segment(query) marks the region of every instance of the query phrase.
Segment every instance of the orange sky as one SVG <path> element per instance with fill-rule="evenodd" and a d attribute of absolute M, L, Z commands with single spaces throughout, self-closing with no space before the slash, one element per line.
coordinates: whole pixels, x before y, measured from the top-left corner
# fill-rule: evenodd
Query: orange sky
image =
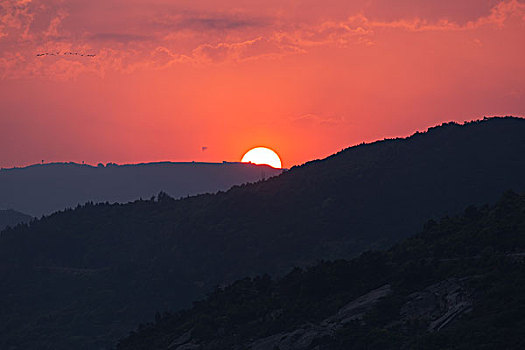
<path fill-rule="evenodd" d="M 525 2 L 488 0 L 322 0 L 182 0 L 0 0 L 0 166 L 9 167 L 45 161 L 108 162 L 126 163 L 163 160 L 182 161 L 238 161 L 246 150 L 256 146 L 269 146 L 279 153 L 286 167 L 323 157 L 356 143 L 409 134 L 444 121 L 465 121 L 491 115 L 525 115 Z M 36 56 L 40 52 L 59 52 L 59 56 Z M 63 54 L 67 52 L 97 55 L 93 57 Z"/>

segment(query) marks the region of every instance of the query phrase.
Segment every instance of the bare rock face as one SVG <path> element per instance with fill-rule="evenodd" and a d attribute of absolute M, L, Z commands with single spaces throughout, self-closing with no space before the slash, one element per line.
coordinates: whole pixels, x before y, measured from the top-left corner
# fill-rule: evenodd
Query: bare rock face
<path fill-rule="evenodd" d="M 301 326 L 292 331 L 275 334 L 255 341 L 242 347 L 252 350 L 303 350 L 312 349 L 316 340 L 320 339 L 327 336 L 331 337 L 334 336 L 335 332 L 349 322 L 362 319 L 365 314 L 381 299 L 393 292 L 388 284 L 371 291 L 353 300 L 343 307 L 335 314 L 317 324 L 308 323 Z M 179 350 L 196 350 L 202 347 L 192 339 L 190 330 L 177 338 L 169 345 L 168 349 Z"/>
<path fill-rule="evenodd" d="M 472 306 L 472 296 L 465 283 L 471 278 L 461 278 L 463 279 L 452 278 L 439 282 L 428 287 L 421 291 L 409 295 L 409 299 L 403 306 L 401 310 L 401 321 L 416 320 L 414 319 L 429 321 L 428 330 L 432 332 L 440 330 L 460 315 L 471 310 Z"/>
<path fill-rule="evenodd" d="M 376 289 L 375 289 L 364 295 L 352 301 L 338 311 L 338 313 L 328 318 L 320 324 L 324 326 L 330 326 L 338 328 L 337 326 L 344 325 L 352 321 L 362 319 L 365 313 L 378 301 L 391 293 L 391 286 L 388 284 Z"/>
<path fill-rule="evenodd" d="M 453 278 L 442 281 L 410 295 L 407 302 L 402 307 L 400 313 L 400 323 L 412 320 L 422 320 L 429 323 L 428 331 L 433 332 L 440 330 L 462 314 L 471 310 L 472 306 L 472 295 L 466 284 L 470 277 L 460 279 Z M 364 316 L 378 301 L 387 296 L 392 292 L 390 285 L 384 285 L 352 301 L 339 310 L 336 314 L 324 320 L 319 325 L 307 324 L 291 332 L 277 334 L 255 341 L 247 347 L 252 350 L 305 350 L 314 349 L 315 340 L 334 336 L 336 332 L 350 322 L 362 320 Z"/>
<path fill-rule="evenodd" d="M 323 338 L 336 336 L 336 332 L 352 321 L 361 321 L 367 312 L 371 310 L 378 301 L 392 293 L 391 285 L 386 284 L 363 295 L 349 302 L 336 313 L 317 324 L 308 323 L 300 326 L 292 331 L 277 333 L 261 339 L 256 340 L 242 347 L 243 349 L 258 350 L 314 350 L 318 347 L 316 343 Z M 461 278 L 452 278 L 438 282 L 410 295 L 400 311 L 399 318 L 394 324 L 398 324 L 415 320 L 428 322 L 428 331 L 433 332 L 440 330 L 462 314 L 471 310 L 472 306 L 472 294 L 466 284 L 472 277 Z M 196 350 L 202 347 L 191 338 L 191 331 L 182 335 L 173 341 L 168 349 L 179 350 Z M 204 348 L 210 348 L 208 343 Z"/>
<path fill-rule="evenodd" d="M 190 330 L 174 340 L 171 343 L 168 347 L 168 349 L 182 350 L 183 349 L 182 347 L 189 344 L 187 344 L 191 339 L 191 330 Z"/>
<path fill-rule="evenodd" d="M 277 348 L 280 350 L 290 350 L 309 349 L 314 340 L 332 334 L 332 330 L 315 325 L 306 325 L 291 332 L 276 334 L 260 340 L 250 345 L 248 349 L 255 350 L 273 350 Z"/>
<path fill-rule="evenodd" d="M 319 325 L 311 324 L 306 324 L 291 332 L 280 333 L 255 341 L 247 347 L 252 350 L 272 350 L 276 349 L 283 350 L 303 350 L 310 349 L 315 340 L 320 339 L 326 336 L 333 336 L 335 332 L 349 322 L 362 319 L 365 313 L 371 309 L 378 301 L 391 293 L 391 288 L 388 284 L 367 293 L 352 301 L 339 310 L 336 314 L 322 321 Z"/>
<path fill-rule="evenodd" d="M 184 344 L 179 346 L 174 350 L 197 350 L 201 348 L 201 346 L 197 344 L 191 343 L 186 343 L 188 344 Z"/>

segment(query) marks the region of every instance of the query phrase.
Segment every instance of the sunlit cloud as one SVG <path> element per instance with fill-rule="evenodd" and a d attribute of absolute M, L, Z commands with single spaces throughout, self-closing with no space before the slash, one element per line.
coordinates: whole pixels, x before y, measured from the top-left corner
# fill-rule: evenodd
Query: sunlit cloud
<path fill-rule="evenodd" d="M 330 152 L 352 142 L 397 135 L 450 118 L 457 119 L 496 114 L 523 114 L 525 97 L 523 88 L 525 51 L 521 42 L 525 34 L 525 1 L 431 0 L 425 1 L 397 0 L 395 8 L 390 0 L 323 0 L 247 2 L 243 0 L 199 0 L 174 2 L 169 0 L 34 0 L 30 1 L 0 0 L 0 102 L 3 108 L 0 131 L 0 148 L 14 150 L 0 157 L 15 159 L 17 154 L 32 151 L 39 160 L 41 150 L 56 147 L 55 154 L 69 151 L 67 145 L 78 138 L 88 145 L 96 138 L 99 155 L 118 151 L 129 160 L 150 160 L 150 152 L 193 152 L 208 143 L 214 143 L 213 152 L 199 152 L 195 157 L 223 156 L 227 147 L 242 149 L 249 142 L 275 143 L 292 154 L 295 162 Z M 21 143 L 24 134 L 32 147 Z"/>
<path fill-rule="evenodd" d="M 89 71 L 106 70 L 117 67 L 121 71 L 132 72 L 138 67 L 167 68 L 175 64 L 210 64 L 258 59 L 274 59 L 288 55 L 305 54 L 311 47 L 331 46 L 344 48 L 354 45 L 374 45 L 377 41 L 377 30 L 422 32 L 441 31 L 467 31 L 490 25 L 501 27 L 511 18 L 523 21 L 525 14 L 525 4 L 516 0 L 504 1 L 495 4 L 487 15 L 462 23 L 447 19 L 401 18 L 381 21 L 366 13 L 366 6 L 359 13 L 349 14 L 344 20 L 313 18 L 295 21 L 280 14 L 254 15 L 246 11 L 234 10 L 230 12 L 201 11 L 169 7 L 165 14 L 150 11 L 143 14 L 127 13 L 128 9 L 122 7 L 123 13 L 117 13 L 119 28 L 106 21 L 91 25 L 82 18 L 82 13 L 74 12 L 76 7 L 66 1 L 50 2 L 22 0 L 2 0 L 0 4 L 0 58 L 0 71 L 4 79 L 20 77 L 26 74 L 44 76 L 55 71 L 45 65 L 65 67 L 70 61 L 71 69 L 59 69 L 73 75 Z M 38 61 L 34 54 L 43 50 L 81 50 L 99 52 L 96 62 L 77 60 L 71 57 L 57 61 Z M 166 3 L 158 3 L 156 8 L 162 8 Z M 99 13 L 102 18 L 107 13 Z"/>
<path fill-rule="evenodd" d="M 342 124 L 342 123 L 347 124 L 349 123 L 349 120 L 344 116 L 322 115 L 311 113 L 300 115 L 301 116 L 291 118 L 293 123 L 302 124 L 309 124 L 317 126 L 319 125 L 323 126 L 332 126 Z"/>

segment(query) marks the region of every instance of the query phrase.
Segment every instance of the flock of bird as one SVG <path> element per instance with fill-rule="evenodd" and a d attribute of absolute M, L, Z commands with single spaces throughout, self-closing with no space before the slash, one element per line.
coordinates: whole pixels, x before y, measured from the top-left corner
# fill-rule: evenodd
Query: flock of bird
<path fill-rule="evenodd" d="M 77 52 L 64 52 L 62 53 L 59 51 L 55 52 L 51 52 L 39 53 L 36 55 L 37 57 L 46 56 L 53 56 L 66 55 L 75 56 L 90 57 L 94 57 L 97 55 L 93 54 L 84 54 Z"/>

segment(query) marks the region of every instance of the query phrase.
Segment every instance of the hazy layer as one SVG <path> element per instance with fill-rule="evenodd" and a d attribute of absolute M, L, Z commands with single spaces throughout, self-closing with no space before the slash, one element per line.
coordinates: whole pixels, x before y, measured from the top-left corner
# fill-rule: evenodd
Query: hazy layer
<path fill-rule="evenodd" d="M 258 166 L 250 164 L 232 163 L 178 163 L 164 162 L 133 165 L 110 165 L 96 167 L 71 163 L 62 163 L 35 165 L 23 168 L 7 169 L 0 170 L 0 208 L 12 208 L 34 216 L 50 213 L 90 201 L 97 202 L 127 202 L 141 198 L 148 199 L 162 191 L 176 198 L 191 195 L 229 189 L 232 185 L 257 181 L 280 173 L 282 171 L 266 166 Z"/>

